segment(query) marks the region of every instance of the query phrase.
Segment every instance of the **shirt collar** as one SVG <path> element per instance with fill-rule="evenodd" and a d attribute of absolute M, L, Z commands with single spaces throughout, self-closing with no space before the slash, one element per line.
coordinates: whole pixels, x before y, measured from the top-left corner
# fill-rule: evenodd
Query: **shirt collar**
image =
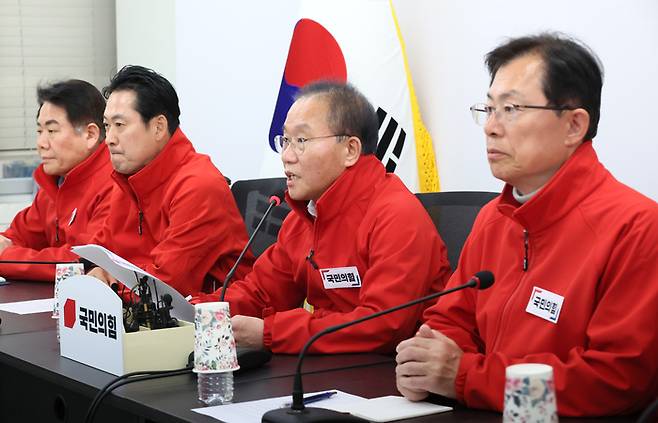
<path fill-rule="evenodd" d="M 315 218 L 317 217 L 317 213 L 316 204 L 314 200 L 310 200 L 307 206 L 308 213 Z"/>
<path fill-rule="evenodd" d="M 521 204 L 523 204 L 530 200 L 542 187 L 539 188 L 527 194 L 523 194 L 515 187 L 513 187 L 512 193 L 514 197 L 515 200 Z"/>

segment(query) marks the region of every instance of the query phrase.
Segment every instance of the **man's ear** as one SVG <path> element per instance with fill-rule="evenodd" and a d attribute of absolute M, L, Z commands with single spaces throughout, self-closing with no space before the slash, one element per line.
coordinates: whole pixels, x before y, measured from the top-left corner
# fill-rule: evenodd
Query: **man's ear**
<path fill-rule="evenodd" d="M 584 109 L 579 108 L 566 112 L 569 113 L 567 123 L 568 127 L 564 146 L 572 148 L 576 147 L 582 143 L 589 127 L 590 118 L 589 113 Z"/>
<path fill-rule="evenodd" d="M 346 153 L 345 160 L 345 167 L 350 167 L 354 165 L 358 160 L 361 155 L 362 148 L 362 144 L 360 139 L 355 136 L 350 136 L 345 142 Z"/>
<path fill-rule="evenodd" d="M 90 151 L 95 149 L 99 145 L 102 140 L 100 138 L 101 131 L 97 124 L 93 123 L 88 123 L 84 129 L 84 136 L 86 144 L 86 148 Z"/>
<path fill-rule="evenodd" d="M 161 114 L 152 118 L 151 123 L 154 127 L 155 135 L 158 142 L 166 143 L 170 137 L 167 118 Z"/>

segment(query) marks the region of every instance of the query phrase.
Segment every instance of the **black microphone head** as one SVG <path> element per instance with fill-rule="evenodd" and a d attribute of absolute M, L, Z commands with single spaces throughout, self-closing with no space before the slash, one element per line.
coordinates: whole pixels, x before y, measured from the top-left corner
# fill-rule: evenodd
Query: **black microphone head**
<path fill-rule="evenodd" d="M 475 281 L 476 280 L 478 289 L 483 290 L 488 288 L 493 285 L 495 279 L 493 273 L 487 270 L 477 272 L 474 276 Z"/>

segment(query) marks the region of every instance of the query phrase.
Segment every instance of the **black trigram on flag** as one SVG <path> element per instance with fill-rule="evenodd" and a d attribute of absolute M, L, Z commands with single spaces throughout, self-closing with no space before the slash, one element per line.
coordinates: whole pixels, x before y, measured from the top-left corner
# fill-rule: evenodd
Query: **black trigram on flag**
<path fill-rule="evenodd" d="M 394 173 L 403 149 L 406 136 L 404 129 L 400 127 L 398 131 L 398 122 L 388 115 L 382 108 L 378 108 L 376 113 L 379 121 L 379 141 L 376 151 L 376 155 L 381 162 L 385 165 L 387 173 Z"/>

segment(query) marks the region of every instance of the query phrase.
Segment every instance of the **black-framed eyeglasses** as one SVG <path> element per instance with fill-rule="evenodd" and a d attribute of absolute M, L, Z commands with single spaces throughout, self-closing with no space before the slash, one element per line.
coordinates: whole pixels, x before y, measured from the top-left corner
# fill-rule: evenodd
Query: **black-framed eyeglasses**
<path fill-rule="evenodd" d="M 346 137 L 350 137 L 350 135 L 344 134 L 336 134 L 334 135 L 330 135 L 320 136 L 308 138 L 300 137 L 296 137 L 290 138 L 282 135 L 278 135 L 274 137 L 275 144 L 279 147 L 279 152 L 282 153 L 285 151 L 288 146 L 292 146 L 293 151 L 300 156 L 304 151 L 307 143 L 310 141 L 327 138 L 336 137 L 340 138 L 339 142 Z"/>
<path fill-rule="evenodd" d="M 469 108 L 475 123 L 481 126 L 484 126 L 491 116 L 495 115 L 497 119 L 508 123 L 513 122 L 524 109 L 547 110 L 557 111 L 572 110 L 576 109 L 578 107 L 568 106 L 555 106 L 523 105 L 508 103 L 504 104 L 499 108 L 482 103 L 478 103 Z"/>

